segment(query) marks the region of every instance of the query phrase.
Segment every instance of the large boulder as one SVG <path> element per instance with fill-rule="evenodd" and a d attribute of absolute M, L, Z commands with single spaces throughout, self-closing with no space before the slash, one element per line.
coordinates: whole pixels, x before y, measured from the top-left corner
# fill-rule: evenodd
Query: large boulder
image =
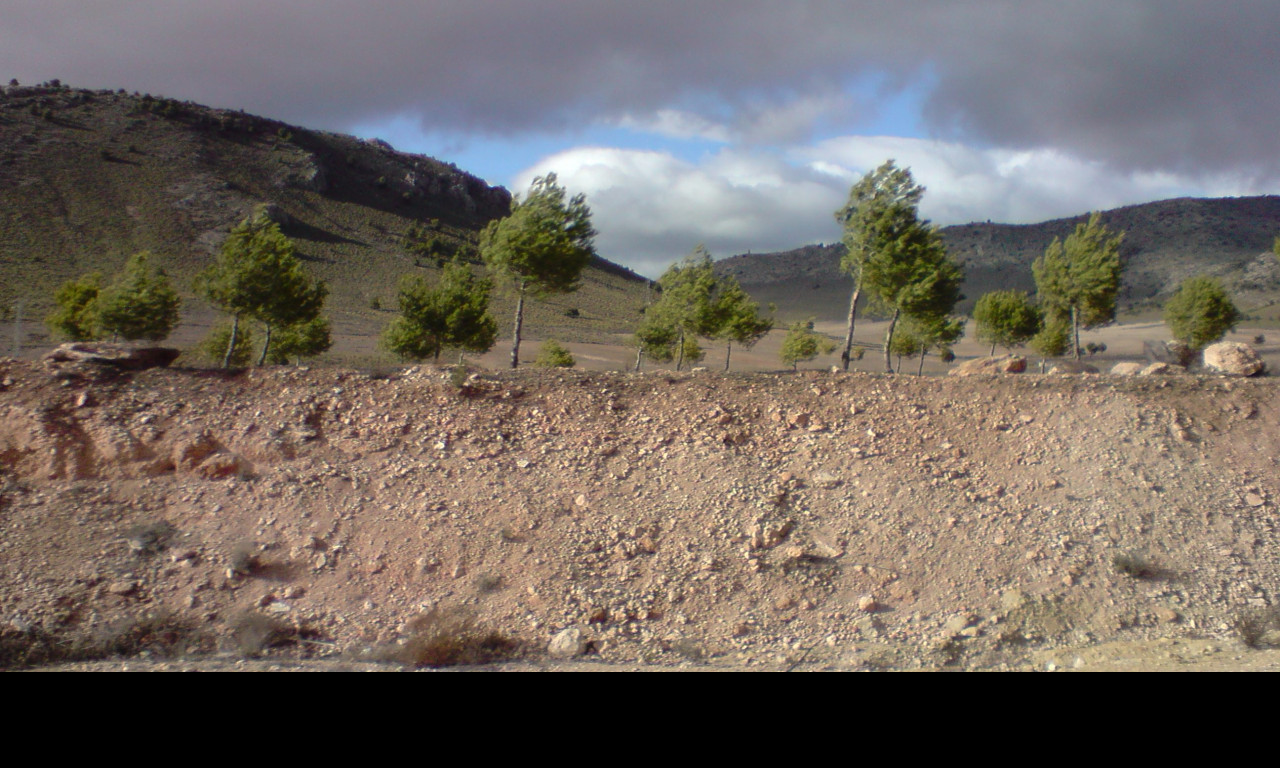
<path fill-rule="evenodd" d="M 1142 369 L 1138 374 L 1142 376 L 1161 376 L 1180 375 L 1186 373 L 1186 369 L 1182 366 L 1159 362 L 1156 362 Z"/>
<path fill-rule="evenodd" d="M 1025 372 L 1027 365 L 1026 358 L 1014 355 L 998 357 L 985 357 L 972 359 L 959 364 L 949 371 L 949 375 L 960 376 L 983 375 L 993 375 Z"/>
<path fill-rule="evenodd" d="M 1253 348 L 1246 344 L 1235 342 L 1223 342 L 1204 349 L 1204 366 L 1211 371 L 1232 376 L 1254 376 L 1265 372 L 1265 365 Z"/>
<path fill-rule="evenodd" d="M 1122 362 L 1115 365 L 1110 371 L 1111 375 L 1120 376 L 1133 376 L 1138 375 L 1144 368 L 1143 364 L 1130 362 Z"/>
<path fill-rule="evenodd" d="M 46 367 L 56 371 L 66 366 L 81 367 L 97 366 L 117 370 L 138 371 L 171 365 L 182 353 L 178 349 L 159 347 L 131 347 L 126 345 L 102 342 L 75 342 L 61 345 L 44 356 L 43 361 Z"/>

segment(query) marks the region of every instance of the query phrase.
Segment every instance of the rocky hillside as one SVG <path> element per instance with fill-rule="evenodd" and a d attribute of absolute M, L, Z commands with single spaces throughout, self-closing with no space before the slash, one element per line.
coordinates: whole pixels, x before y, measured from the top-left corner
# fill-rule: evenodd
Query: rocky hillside
<path fill-rule="evenodd" d="M 1274 380 L 1020 376 L 960 379 L 821 374 L 745 376 L 520 372 L 455 378 L 446 370 L 422 367 L 389 376 L 281 368 L 237 374 L 161 369 L 107 378 L 0 360 L 0 645 L 14 664 L 24 643 L 69 648 L 76 637 L 132 636 L 160 622 L 204 651 L 298 653 L 353 660 L 413 648 L 430 616 L 464 611 L 506 640 L 486 646 L 538 661 L 556 636 L 564 653 L 612 664 L 709 664 L 762 669 L 1025 668 L 1088 666 L 1106 643 L 1158 643 L 1161 660 L 1208 657 L 1248 665 L 1245 643 L 1279 642 L 1280 526 L 1276 465 L 1280 450 L 1280 403 Z"/>
<path fill-rule="evenodd" d="M 485 224 L 509 211 L 510 193 L 430 157 L 398 153 L 385 143 L 300 128 L 263 117 L 137 94 L 46 86 L 0 88 L 0 295 L 0 308 L 11 315 L 20 308 L 31 347 L 47 346 L 40 321 L 51 307 L 53 290 L 64 280 L 95 270 L 108 274 L 118 269 L 128 254 L 145 249 L 156 253 L 187 297 L 192 278 L 212 257 L 230 228 L 256 209 L 267 210 L 296 242 L 309 268 L 331 286 L 330 312 L 342 345 L 373 352 L 371 340 L 390 316 L 371 305 L 394 306 L 395 284 L 405 272 L 433 273 L 437 256 L 473 256 L 477 233 Z M 555 304 L 534 306 L 533 333 L 590 336 L 630 326 L 645 298 L 642 280 L 603 260 L 589 271 L 582 291 Z M 194 299 L 187 304 L 187 323 L 177 336 L 180 343 L 196 340 L 213 318 L 212 312 Z M 413 244 L 434 243 L 434 254 L 412 253 Z M 500 300 L 494 311 L 506 314 L 508 301 Z M 572 307 L 580 312 L 571 322 L 564 313 Z"/>
<path fill-rule="evenodd" d="M 1272 323 L 1280 318 L 1280 267 L 1270 250 L 1280 231 L 1280 196 L 1224 199 L 1177 199 L 1105 211 L 1102 221 L 1114 231 L 1124 231 L 1121 312 L 1137 315 L 1159 306 L 1186 277 L 1203 273 L 1221 278 L 1249 313 Z M 783 253 L 737 256 L 717 264 L 724 273 L 735 275 L 752 294 L 777 303 L 787 315 L 817 315 L 823 319 L 839 319 L 847 310 L 850 281 L 837 270 L 843 246 L 810 246 Z M 942 235 L 951 253 L 966 268 L 966 311 L 979 296 L 991 290 L 1013 288 L 1034 292 L 1031 265 L 1054 238 L 1066 238 L 1087 215 L 1030 225 L 976 223 L 942 228 Z"/>

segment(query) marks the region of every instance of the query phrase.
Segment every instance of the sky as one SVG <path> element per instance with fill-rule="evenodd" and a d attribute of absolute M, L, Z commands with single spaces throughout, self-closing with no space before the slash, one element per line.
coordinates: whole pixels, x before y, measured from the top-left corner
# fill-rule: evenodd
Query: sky
<path fill-rule="evenodd" d="M 601 255 L 651 276 L 702 243 L 717 256 L 782 250 L 841 237 L 833 216 L 857 178 L 892 157 L 927 188 L 921 213 L 941 225 L 978 221 L 1026 223 L 1170 197 L 1280 193 L 1280 72 L 1275 51 L 1280 34 L 1280 4 L 1272 0 L 795 0 L 554 0 L 0 0 L 0 78 L 32 83 L 57 78 L 75 87 L 124 88 L 247 111 L 310 127 L 385 139 L 399 150 L 432 155 L 519 193 L 535 176 L 553 172 L 570 191 L 588 195 Z"/>

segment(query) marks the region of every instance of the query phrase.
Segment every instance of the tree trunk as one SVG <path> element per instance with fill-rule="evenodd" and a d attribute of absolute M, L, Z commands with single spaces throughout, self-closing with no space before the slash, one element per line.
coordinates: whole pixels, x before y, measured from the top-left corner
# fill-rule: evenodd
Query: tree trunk
<path fill-rule="evenodd" d="M 256 364 L 257 367 L 261 367 L 265 365 L 272 338 L 272 324 L 266 324 L 266 333 L 264 342 L 260 356 Z"/>
<path fill-rule="evenodd" d="M 848 372 L 850 366 L 854 335 L 854 330 L 856 318 L 856 309 L 860 294 L 860 285 L 854 288 L 851 299 L 848 316 L 847 330 L 847 334 L 843 351 L 841 355 L 842 366 L 844 371 Z"/>
<path fill-rule="evenodd" d="M 726 351 L 725 366 L 724 371 L 729 373 L 730 367 L 730 363 L 732 344 L 731 340 L 726 340 Z"/>
<path fill-rule="evenodd" d="M 238 335 L 239 315 L 233 315 L 233 324 L 231 334 L 226 352 L 225 352 L 222 364 L 223 369 L 229 369 L 238 341 Z"/>
<path fill-rule="evenodd" d="M 894 373 L 890 350 L 892 340 L 900 314 L 900 309 L 895 309 L 886 333 L 884 345 L 884 359 L 887 373 Z"/>
<path fill-rule="evenodd" d="M 644 346 L 643 348 L 643 344 L 639 344 L 637 348 L 637 352 L 634 369 L 635 372 L 639 372 L 641 368 Z"/>
<path fill-rule="evenodd" d="M 922 352 L 920 357 L 920 361 L 917 373 L 918 377 L 922 375 L 923 368 L 924 362 L 926 355 L 926 353 Z"/>
<path fill-rule="evenodd" d="M 678 338 L 678 345 L 676 365 L 676 371 L 679 372 L 681 370 L 684 358 L 685 338 L 683 329 L 681 329 Z"/>
<path fill-rule="evenodd" d="M 991 358 L 995 356 L 996 348 L 997 344 L 993 343 L 990 354 Z"/>
<path fill-rule="evenodd" d="M 521 280 L 519 291 L 514 324 L 513 345 L 511 355 L 511 368 L 514 369 L 518 368 L 519 362 L 519 350 L 521 339 L 523 320 L 523 314 L 526 284 Z"/>
<path fill-rule="evenodd" d="M 1074 357 L 1078 362 L 1081 358 L 1080 351 L 1079 336 L 1078 313 L 1077 307 L 1073 304 L 1072 309 L 1073 344 Z"/>

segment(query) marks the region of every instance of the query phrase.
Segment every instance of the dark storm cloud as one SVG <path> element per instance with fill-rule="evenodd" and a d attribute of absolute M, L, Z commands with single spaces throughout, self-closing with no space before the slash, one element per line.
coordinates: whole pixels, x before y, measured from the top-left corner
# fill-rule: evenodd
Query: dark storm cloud
<path fill-rule="evenodd" d="M 927 80 L 933 89 L 926 102 L 926 122 L 938 136 L 1010 147 L 1054 147 L 1125 167 L 1142 169 L 1275 171 L 1275 136 L 1280 135 L 1280 68 L 1274 64 L 1280 5 L 1271 0 L 1079 0 L 1064 2 L 996 0 L 889 2 L 655 0 L 627 4 L 597 0 L 365 0 L 356 3 L 333 0 L 94 0 L 0 0 L 0 75 L 32 79 L 59 77 L 73 84 L 137 89 L 260 112 L 318 126 L 344 128 L 394 115 L 412 114 L 430 128 L 509 133 L 651 114 L 669 106 L 726 120 L 804 99 L 829 97 L 863 74 L 885 76 L 890 88 Z"/>

